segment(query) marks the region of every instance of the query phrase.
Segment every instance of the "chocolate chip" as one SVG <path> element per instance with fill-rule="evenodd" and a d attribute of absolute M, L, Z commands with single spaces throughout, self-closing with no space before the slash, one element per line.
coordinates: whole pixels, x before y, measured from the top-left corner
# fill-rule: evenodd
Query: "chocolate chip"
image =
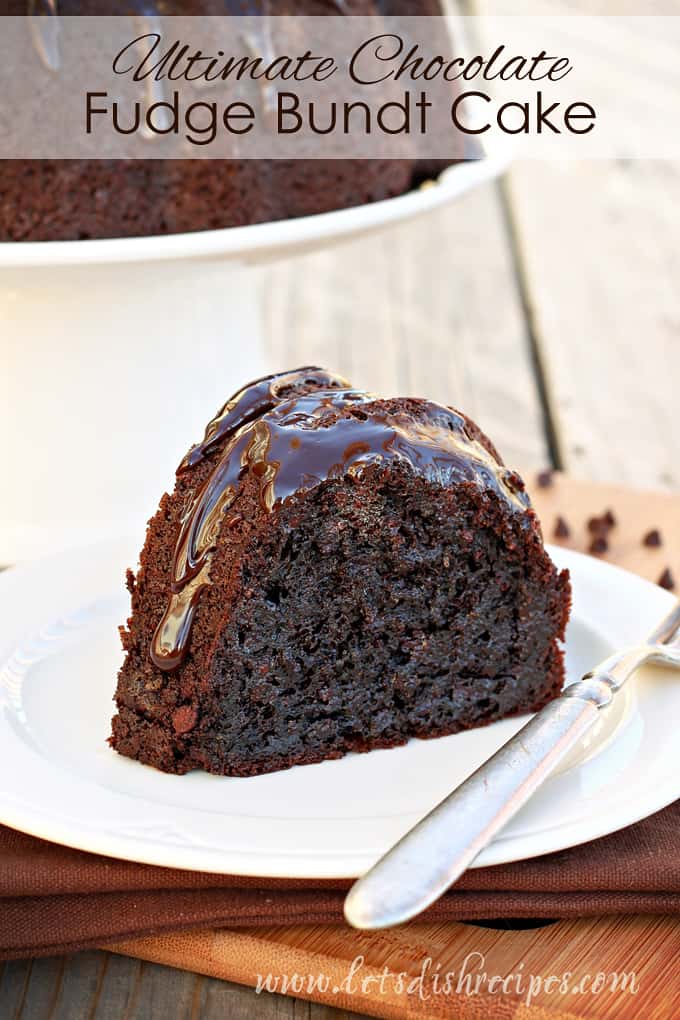
<path fill-rule="evenodd" d="M 592 554 L 603 554 L 607 552 L 609 547 L 609 544 L 604 534 L 599 534 L 594 537 L 589 546 L 589 552 Z"/>
<path fill-rule="evenodd" d="M 550 468 L 540 471 L 537 475 L 537 485 L 541 488 L 550 488 L 554 483 L 554 470 Z"/>
<path fill-rule="evenodd" d="M 597 535 L 606 535 L 612 528 L 616 526 L 617 521 L 611 509 L 607 509 L 601 516 L 596 515 L 588 519 L 587 524 L 587 528 L 590 533 Z"/>
<path fill-rule="evenodd" d="M 196 724 L 198 716 L 196 708 L 190 705 L 184 705 L 176 709 L 172 717 L 172 722 L 175 733 L 179 735 L 186 733 L 193 729 Z"/>
<path fill-rule="evenodd" d="M 675 581 L 672 573 L 669 567 L 666 567 L 660 577 L 657 583 L 660 587 L 670 591 L 675 589 Z"/>
<path fill-rule="evenodd" d="M 644 536 L 642 541 L 645 546 L 652 548 L 660 547 L 662 544 L 662 539 L 660 531 L 655 528 L 647 532 Z"/>
<path fill-rule="evenodd" d="M 571 534 L 571 530 L 565 519 L 559 514 L 556 519 L 554 530 L 554 537 L 560 539 L 568 539 Z"/>

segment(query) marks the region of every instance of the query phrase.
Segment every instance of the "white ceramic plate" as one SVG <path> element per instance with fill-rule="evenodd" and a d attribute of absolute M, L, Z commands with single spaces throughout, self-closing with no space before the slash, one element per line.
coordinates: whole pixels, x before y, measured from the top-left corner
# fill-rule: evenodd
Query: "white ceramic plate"
<path fill-rule="evenodd" d="M 127 598 L 122 586 L 123 567 L 135 561 L 136 549 L 127 542 L 95 547 L 11 570 L 0 577 L 0 821 L 24 831 L 81 849 L 154 864 L 214 872 L 317 878 L 356 876 L 516 730 L 522 721 L 507 721 L 466 733 L 248 779 L 214 777 L 196 772 L 184 777 L 168 776 L 117 755 L 106 745 L 116 673 L 121 657 L 116 626 L 127 616 Z M 649 668 L 624 690 L 575 754 L 480 857 L 479 866 L 512 861 L 578 844 L 625 826 L 665 806 L 680 795 L 680 758 L 676 721 L 680 714 L 680 678 L 661 668 Z M 572 571 L 574 608 L 567 641 L 568 669 L 573 678 L 615 649 L 637 641 L 667 612 L 673 601 L 668 593 L 620 569 L 574 553 L 553 549 L 554 559 Z"/>

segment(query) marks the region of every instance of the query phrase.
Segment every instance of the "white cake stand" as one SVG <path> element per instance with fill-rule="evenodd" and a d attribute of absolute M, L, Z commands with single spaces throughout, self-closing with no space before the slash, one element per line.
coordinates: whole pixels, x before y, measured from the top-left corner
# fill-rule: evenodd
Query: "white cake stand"
<path fill-rule="evenodd" d="M 198 439 L 208 418 L 236 387 L 276 366 L 265 365 L 262 331 L 262 265 L 417 216 L 457 197 L 500 172 L 507 160 L 493 156 L 447 168 L 435 185 L 377 203 L 299 219 L 181 235 L 106 240 L 0 244 L 0 344 L 2 363 L 0 402 L 0 565 L 125 533 L 140 532 L 190 441 Z"/>

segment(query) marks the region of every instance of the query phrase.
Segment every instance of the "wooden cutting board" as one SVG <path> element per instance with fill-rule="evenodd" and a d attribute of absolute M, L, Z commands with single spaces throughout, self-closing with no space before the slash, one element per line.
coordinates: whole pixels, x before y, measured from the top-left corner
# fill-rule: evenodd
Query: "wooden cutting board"
<path fill-rule="evenodd" d="M 670 917 L 630 916 L 562 921 L 531 930 L 506 930 L 452 922 L 441 924 L 410 924 L 378 933 L 360 933 L 343 927 L 309 926 L 191 932 L 131 941 L 108 948 L 116 952 L 256 987 L 260 975 L 280 978 L 270 989 L 372 1016 L 408 1020 L 448 1017 L 475 1020 L 491 1016 L 519 1020 L 590 1018 L 669 1020 L 680 1015 L 680 987 L 676 965 L 680 954 L 680 921 Z M 562 515 L 572 533 L 562 544 L 586 553 L 592 539 L 587 520 L 611 509 L 617 523 L 609 532 L 605 558 L 656 582 L 667 567 L 680 584 L 680 495 L 636 491 L 576 481 L 556 474 L 549 486 L 541 486 L 527 474 L 533 502 L 542 521 L 546 540 L 553 541 L 557 515 Z M 420 976 L 426 960 L 431 960 L 426 975 L 452 973 L 451 991 L 434 995 Z M 597 974 L 619 974 L 619 987 L 592 991 Z M 662 545 L 653 549 L 643 544 L 643 536 L 654 527 L 661 533 Z M 476 989 L 476 975 L 497 976 L 495 994 L 483 980 Z M 571 971 L 565 992 L 559 987 L 558 978 Z M 286 989 L 280 985 L 282 975 L 298 979 Z M 352 964 L 360 956 L 363 960 L 350 980 Z M 500 991 L 500 979 L 509 977 L 505 991 Z M 406 974 L 400 988 L 394 974 Z M 631 991 L 630 972 L 635 974 L 635 991 Z M 389 978 L 381 978 L 387 966 Z"/>

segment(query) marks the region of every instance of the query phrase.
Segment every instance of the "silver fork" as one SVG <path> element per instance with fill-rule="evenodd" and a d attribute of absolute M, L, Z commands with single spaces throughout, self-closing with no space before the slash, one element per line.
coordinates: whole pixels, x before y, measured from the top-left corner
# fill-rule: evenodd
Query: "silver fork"
<path fill-rule="evenodd" d="M 523 728 L 406 834 L 350 889 L 344 904 L 345 918 L 352 926 L 363 929 L 385 928 L 411 919 L 436 901 L 462 874 L 482 850 L 529 799 L 584 734 L 596 723 L 599 711 L 609 705 L 625 682 L 645 663 L 656 662 L 680 668 L 680 643 L 673 645 L 680 632 L 680 601 L 643 644 L 612 655 L 580 680 L 566 687 L 562 694 L 535 715 Z"/>

